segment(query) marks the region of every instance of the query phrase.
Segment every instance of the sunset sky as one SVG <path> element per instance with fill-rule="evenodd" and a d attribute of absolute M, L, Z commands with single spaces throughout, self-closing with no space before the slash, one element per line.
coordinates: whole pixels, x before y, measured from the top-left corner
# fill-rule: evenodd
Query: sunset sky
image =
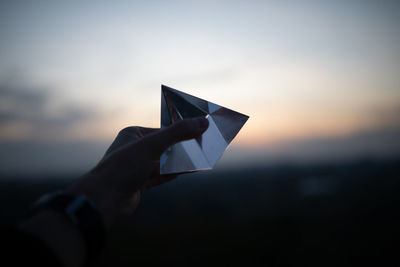
<path fill-rule="evenodd" d="M 318 140 L 343 140 L 344 153 L 364 147 L 362 143 L 353 147 L 357 136 L 376 136 L 367 153 L 400 152 L 400 146 L 396 138 L 400 124 L 400 5 L 395 1 L 308 1 L 33 1 L 0 1 L 0 144 L 7 149 L 0 153 L 4 163 L 0 170 L 10 171 L 30 159 L 26 157 L 16 165 L 22 144 L 54 144 L 54 150 L 60 144 L 100 143 L 104 148 L 123 127 L 131 125 L 160 127 L 160 85 L 164 84 L 249 115 L 250 119 L 232 144 L 232 152 L 260 159 L 264 152 L 284 154 L 289 143 Z M 225 158 L 234 160 L 232 154 Z M 308 150 L 305 144 L 300 150 Z"/>

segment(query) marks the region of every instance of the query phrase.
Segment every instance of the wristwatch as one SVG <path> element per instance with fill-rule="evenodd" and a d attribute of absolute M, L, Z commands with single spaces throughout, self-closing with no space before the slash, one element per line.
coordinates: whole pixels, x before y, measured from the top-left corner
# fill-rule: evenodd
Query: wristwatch
<path fill-rule="evenodd" d="M 55 211 L 62 214 L 73 224 L 78 228 L 86 244 L 88 260 L 90 261 L 94 256 L 100 252 L 104 244 L 105 234 L 104 226 L 102 216 L 98 210 L 84 194 L 76 194 L 59 191 L 57 192 L 49 193 L 42 196 L 39 200 L 35 202 L 32 208 L 33 213 L 46 209 Z"/>

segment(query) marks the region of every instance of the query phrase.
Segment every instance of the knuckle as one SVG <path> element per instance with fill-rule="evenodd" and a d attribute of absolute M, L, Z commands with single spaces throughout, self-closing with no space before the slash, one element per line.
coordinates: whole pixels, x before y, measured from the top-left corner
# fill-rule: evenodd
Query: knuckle
<path fill-rule="evenodd" d="M 130 127 L 126 127 L 119 131 L 118 136 L 127 136 L 127 135 L 129 136 L 137 132 L 138 128 L 137 126 L 128 126 Z"/>

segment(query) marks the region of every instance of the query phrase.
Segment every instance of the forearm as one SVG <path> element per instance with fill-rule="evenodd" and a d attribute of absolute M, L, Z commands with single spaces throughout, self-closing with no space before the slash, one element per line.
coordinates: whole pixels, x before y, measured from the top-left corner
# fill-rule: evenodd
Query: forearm
<path fill-rule="evenodd" d="M 161 176 L 159 169 L 159 160 L 162 153 L 173 144 L 200 136 L 208 128 L 208 120 L 204 118 L 182 120 L 162 130 L 138 127 L 129 127 L 121 131 L 112 145 L 103 158 L 95 168 L 76 181 L 63 192 L 46 195 L 36 203 L 36 214 L 25 220 L 20 224 L 19 228 L 24 231 L 36 236 L 53 251 L 64 265 L 68 267 L 76 267 L 81 266 L 95 258 L 101 252 L 105 237 L 105 229 L 111 228 L 118 221 L 128 218 L 135 210 L 145 189 L 172 180 L 175 176 Z"/>
<path fill-rule="evenodd" d="M 86 251 L 85 242 L 78 228 L 70 222 L 63 215 L 51 210 L 43 210 L 20 223 L 19 229 L 31 233 L 36 236 L 46 244 L 57 256 L 64 265 L 68 267 L 72 267 L 83 266 L 86 259 Z"/>

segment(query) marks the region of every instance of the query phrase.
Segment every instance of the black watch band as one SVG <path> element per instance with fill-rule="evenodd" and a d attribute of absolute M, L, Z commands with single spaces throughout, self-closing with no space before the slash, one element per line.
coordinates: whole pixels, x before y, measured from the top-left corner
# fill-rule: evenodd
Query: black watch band
<path fill-rule="evenodd" d="M 48 193 L 41 198 L 34 204 L 32 212 L 36 212 L 44 209 L 48 209 L 56 211 L 65 215 L 69 221 L 73 223 L 80 231 L 85 241 L 87 250 L 87 258 L 89 262 L 94 256 L 100 252 L 104 244 L 105 234 L 103 220 L 101 214 L 86 196 L 81 194 L 75 194 L 63 192 Z"/>

